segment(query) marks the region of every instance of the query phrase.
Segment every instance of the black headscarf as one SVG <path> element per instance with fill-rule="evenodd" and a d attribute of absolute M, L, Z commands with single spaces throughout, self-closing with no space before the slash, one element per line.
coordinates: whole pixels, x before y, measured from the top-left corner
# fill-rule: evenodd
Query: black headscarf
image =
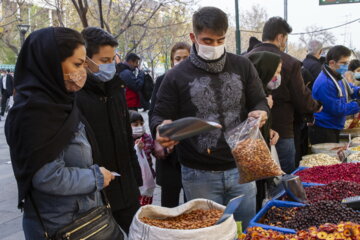
<path fill-rule="evenodd" d="M 19 204 L 19 208 L 21 208 L 24 200 L 31 189 L 32 179 L 35 173 L 45 164 L 55 160 L 64 149 L 68 145 L 76 130 L 80 120 L 79 112 L 74 101 L 74 94 L 66 91 L 64 83 L 63 74 L 54 32 L 54 28 L 45 28 L 34 32 L 27 38 L 20 52 L 16 65 L 14 83 L 16 93 L 13 106 L 8 115 L 5 126 L 5 132 L 7 141 L 10 148 L 10 155 L 15 176 L 18 184 Z"/>
<path fill-rule="evenodd" d="M 280 55 L 270 52 L 263 51 L 261 52 L 257 52 L 252 54 L 248 57 L 252 62 L 254 65 L 263 84 L 265 92 L 269 95 L 269 91 L 266 86 L 270 82 L 274 75 L 281 60 L 281 59 Z"/>
<path fill-rule="evenodd" d="M 270 52 L 263 51 L 261 52 L 254 53 L 249 56 L 250 61 L 251 60 L 255 67 L 261 80 L 262 80 L 264 90 L 267 95 L 271 94 L 271 90 L 267 89 L 267 85 L 271 80 L 273 78 L 281 59 L 280 55 L 275 54 Z M 270 145 L 270 132 L 272 121 L 271 113 L 268 118 L 268 120 L 262 128 L 261 131 L 264 138 L 269 147 Z"/>

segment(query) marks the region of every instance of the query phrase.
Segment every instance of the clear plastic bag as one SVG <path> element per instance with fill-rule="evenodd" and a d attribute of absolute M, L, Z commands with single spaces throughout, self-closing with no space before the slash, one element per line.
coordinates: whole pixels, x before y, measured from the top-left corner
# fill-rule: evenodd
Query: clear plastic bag
<path fill-rule="evenodd" d="M 261 119 L 249 118 L 248 119 L 235 128 L 229 131 L 225 134 L 226 140 L 232 151 L 232 153 L 239 171 L 239 183 L 247 183 L 252 181 L 264 179 L 285 174 L 281 169 L 278 162 L 272 158 L 270 151 L 259 129 L 259 126 Z"/>

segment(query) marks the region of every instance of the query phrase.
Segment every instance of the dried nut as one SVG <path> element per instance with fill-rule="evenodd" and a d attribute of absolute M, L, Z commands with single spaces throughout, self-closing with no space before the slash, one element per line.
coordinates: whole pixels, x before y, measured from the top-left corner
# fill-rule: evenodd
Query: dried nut
<path fill-rule="evenodd" d="M 314 154 L 306 156 L 304 156 L 302 161 L 300 161 L 300 166 L 307 167 L 321 166 L 325 166 L 330 165 L 342 163 L 339 160 L 326 154 L 321 153 L 319 154 Z"/>

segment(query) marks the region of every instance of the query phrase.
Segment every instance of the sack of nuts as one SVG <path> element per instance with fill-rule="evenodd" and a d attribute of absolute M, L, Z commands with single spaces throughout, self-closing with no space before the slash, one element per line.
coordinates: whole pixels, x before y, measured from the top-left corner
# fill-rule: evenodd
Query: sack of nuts
<path fill-rule="evenodd" d="M 235 128 L 229 131 L 225 134 L 228 145 L 229 144 L 239 172 L 239 183 L 246 183 L 257 180 L 265 179 L 271 177 L 279 176 L 285 174 L 281 169 L 279 165 L 271 156 L 270 150 L 265 142 L 259 129 L 260 119 L 248 118 L 248 119 Z"/>

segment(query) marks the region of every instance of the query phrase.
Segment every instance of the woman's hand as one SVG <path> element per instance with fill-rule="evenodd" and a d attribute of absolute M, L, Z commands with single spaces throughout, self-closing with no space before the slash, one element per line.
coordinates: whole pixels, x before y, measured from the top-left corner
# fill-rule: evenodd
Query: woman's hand
<path fill-rule="evenodd" d="M 270 130 L 270 145 L 276 145 L 277 141 L 278 143 L 279 138 L 279 134 L 275 131 L 271 129 Z"/>
<path fill-rule="evenodd" d="M 115 179 L 115 175 L 114 177 L 111 172 L 105 168 L 104 167 L 100 167 L 100 170 L 103 175 L 104 179 L 104 183 L 103 187 L 106 188 L 108 185 L 109 187 L 110 182 Z"/>
<path fill-rule="evenodd" d="M 270 96 L 266 97 L 268 105 L 269 105 L 270 109 L 272 109 L 273 105 L 273 100 L 272 95 L 268 95 Z"/>
<path fill-rule="evenodd" d="M 141 151 L 144 147 L 144 144 L 142 140 L 141 139 L 140 137 L 139 140 L 138 138 L 135 142 L 135 146 L 136 144 Z"/>

